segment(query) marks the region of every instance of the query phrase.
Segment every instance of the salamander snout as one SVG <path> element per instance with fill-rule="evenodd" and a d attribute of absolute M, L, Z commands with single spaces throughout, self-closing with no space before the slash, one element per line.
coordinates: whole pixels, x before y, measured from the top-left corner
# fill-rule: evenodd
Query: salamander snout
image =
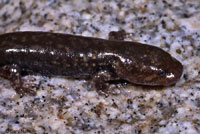
<path fill-rule="evenodd" d="M 164 80 L 163 85 L 166 86 L 172 85 L 174 84 L 179 80 L 181 76 L 183 71 L 183 67 L 181 63 L 177 60 L 175 58 L 171 57 L 171 62 L 166 65 L 166 67 L 162 68 L 164 69 L 159 72 L 158 72 L 157 76 L 158 74 L 158 80 L 161 79 L 161 80 L 164 79 L 163 82 Z"/>

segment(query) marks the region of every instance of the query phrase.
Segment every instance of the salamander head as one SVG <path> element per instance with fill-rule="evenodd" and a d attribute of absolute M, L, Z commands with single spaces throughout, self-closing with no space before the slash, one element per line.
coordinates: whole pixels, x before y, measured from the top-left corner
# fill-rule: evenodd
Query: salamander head
<path fill-rule="evenodd" d="M 132 59 L 132 62 L 129 62 L 123 63 L 124 67 L 120 69 L 123 70 L 120 76 L 132 83 L 141 85 L 158 86 L 167 86 L 175 84 L 180 78 L 182 74 L 183 68 L 182 64 L 177 60 L 167 53 L 163 51 L 160 51 L 163 53 L 155 53 L 154 55 L 144 56 L 140 56 L 136 58 Z M 125 68 L 125 70 L 122 69 Z"/>
<path fill-rule="evenodd" d="M 143 79 L 147 86 L 148 85 L 158 85 L 169 86 L 175 84 L 180 78 L 182 74 L 183 68 L 182 64 L 174 58 L 170 56 L 170 59 L 167 59 L 167 57 L 165 61 L 164 59 L 158 64 L 153 65 L 148 67 L 147 76 Z M 170 63 L 169 61 L 170 60 Z"/>

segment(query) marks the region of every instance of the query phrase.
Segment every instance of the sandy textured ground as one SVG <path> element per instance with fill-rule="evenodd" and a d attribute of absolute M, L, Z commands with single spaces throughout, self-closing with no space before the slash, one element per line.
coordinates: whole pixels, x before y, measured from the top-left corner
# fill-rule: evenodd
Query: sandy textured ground
<path fill-rule="evenodd" d="M 175 86 L 158 89 L 154 87 L 149 88 L 145 87 L 137 86 L 131 84 L 114 89 L 115 94 L 111 94 L 107 97 L 101 96 L 95 91 L 87 88 L 87 81 L 83 80 L 71 80 L 63 78 L 50 78 L 42 76 L 27 76 L 23 78 L 26 84 L 32 84 L 32 89 L 38 92 L 36 96 L 27 96 L 20 98 L 10 85 L 9 81 L 2 78 L 0 80 L 0 133 L 19 134 L 37 133 L 38 134 L 50 133 L 55 134 L 64 134 L 69 133 L 76 134 L 80 133 L 103 134 L 148 134 L 152 133 L 163 134 L 200 134 L 200 128 L 200 60 L 200 4 L 199 0 L 137 0 L 104 0 L 100 1 L 94 0 L 42 0 L 38 1 L 30 0 L 0 0 L 0 34 L 16 31 L 48 31 L 103 38 L 106 39 L 109 32 L 123 29 L 132 34 L 127 40 L 140 42 L 154 45 L 163 49 L 171 54 L 183 64 L 184 70 L 182 78 Z"/>

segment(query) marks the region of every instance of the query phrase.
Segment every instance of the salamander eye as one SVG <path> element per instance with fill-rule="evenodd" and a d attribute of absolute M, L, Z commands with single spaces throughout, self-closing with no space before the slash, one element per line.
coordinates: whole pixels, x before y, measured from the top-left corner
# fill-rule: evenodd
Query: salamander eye
<path fill-rule="evenodd" d="M 166 72 L 162 70 L 158 72 L 158 76 L 160 76 L 160 77 L 165 75 L 166 73 Z"/>

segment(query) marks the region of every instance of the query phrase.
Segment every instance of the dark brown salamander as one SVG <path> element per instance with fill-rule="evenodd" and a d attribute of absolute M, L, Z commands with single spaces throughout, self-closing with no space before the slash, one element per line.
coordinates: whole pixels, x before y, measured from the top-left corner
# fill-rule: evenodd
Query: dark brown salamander
<path fill-rule="evenodd" d="M 151 85 L 149 86 L 161 85 L 168 86 L 176 83 L 181 76 L 183 69 L 182 64 L 166 52 L 159 48 L 152 46 L 139 43 L 116 40 L 108 40 L 64 34 L 44 32 L 17 32 L 13 33 L 9 33 L 0 35 L 0 75 L 5 78 L 11 80 L 16 92 L 22 95 L 26 92 L 36 94 L 33 91 L 22 88 L 21 75 L 37 74 L 47 76 L 64 76 L 74 78 L 79 78 L 83 79 L 87 78 L 92 79 L 96 88 L 100 90 L 106 89 L 106 85 L 104 83 L 111 80 L 125 80 L 131 83 L 142 85 Z"/>

